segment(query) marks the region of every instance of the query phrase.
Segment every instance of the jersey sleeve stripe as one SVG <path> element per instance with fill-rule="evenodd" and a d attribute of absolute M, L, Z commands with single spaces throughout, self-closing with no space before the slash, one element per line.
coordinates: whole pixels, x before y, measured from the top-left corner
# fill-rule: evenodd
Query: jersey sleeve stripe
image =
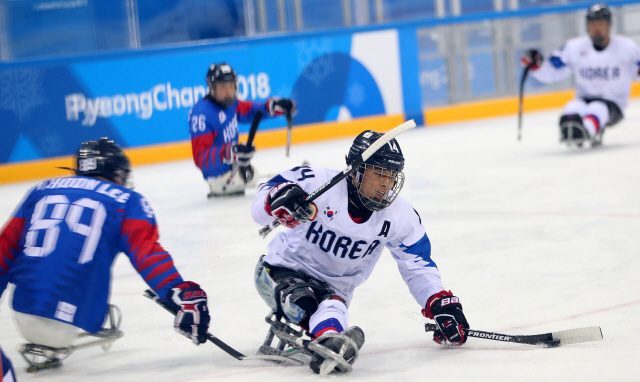
<path fill-rule="evenodd" d="M 209 164 L 210 162 L 211 148 L 207 148 L 203 156 L 202 161 L 203 165 L 202 166 L 203 170 L 204 168 L 208 169 L 210 168 Z"/>
<path fill-rule="evenodd" d="M 155 253 L 153 256 L 149 256 L 143 259 L 142 260 L 141 264 L 137 267 L 138 271 L 143 271 L 152 266 L 166 259 L 171 256 L 166 252 L 164 252 L 164 254 L 159 253 Z"/>
<path fill-rule="evenodd" d="M 217 148 L 216 146 L 212 147 L 210 155 L 208 159 L 208 165 L 210 162 L 210 166 L 209 167 L 213 169 L 213 168 L 217 167 L 215 165 L 215 159 Z"/>
<path fill-rule="evenodd" d="M 169 261 L 164 262 L 155 266 L 151 272 L 145 277 L 145 281 L 149 282 L 158 276 L 170 270 L 175 270 L 175 268 L 171 259 L 169 259 Z M 172 272 L 172 274 L 174 273 L 176 272 Z"/>
<path fill-rule="evenodd" d="M 223 162 L 223 154 L 226 150 L 226 147 L 227 143 L 226 143 L 224 144 L 223 144 L 218 154 L 218 158 L 220 164 L 221 163 Z"/>
<path fill-rule="evenodd" d="M 213 144 L 214 138 L 214 134 L 210 133 L 205 133 L 200 135 L 192 137 L 191 141 L 192 145 L 192 151 L 195 164 L 202 170 L 205 164 L 207 153 L 210 149 Z"/>
<path fill-rule="evenodd" d="M 124 242 L 124 251 L 129 257 L 136 270 L 143 278 L 151 288 L 152 288 L 161 296 L 165 296 L 171 286 L 179 284 L 183 281 L 174 265 L 170 255 L 157 241 L 159 237 L 156 225 L 153 225 L 147 221 L 134 219 L 124 219 L 122 230 L 122 235 Z"/>
<path fill-rule="evenodd" d="M 559 69 L 567 65 L 557 56 L 551 56 L 549 59 L 549 60 L 553 66 L 557 69 Z"/>
<path fill-rule="evenodd" d="M 423 237 L 415 243 L 409 246 L 401 245 L 399 247 L 403 248 L 405 253 L 411 254 L 416 256 L 415 263 L 417 263 L 421 261 L 425 262 L 424 267 L 437 267 L 435 263 L 431 258 L 431 244 L 425 232 Z"/>
<path fill-rule="evenodd" d="M 164 278 L 165 279 L 156 286 L 156 291 L 163 288 L 168 285 L 170 285 L 174 286 L 183 282 L 181 276 L 180 278 L 180 274 L 176 271 L 176 272 Z M 180 280 L 176 282 L 174 282 L 176 280 Z"/>
<path fill-rule="evenodd" d="M 24 218 L 13 217 L 5 227 L 0 235 L 0 275 L 8 272 L 11 265 L 17 256 L 19 249 L 19 241 L 24 225 Z"/>
<path fill-rule="evenodd" d="M 286 182 L 289 181 L 280 175 L 277 175 L 265 183 L 261 183 L 259 186 L 259 191 L 262 191 L 266 186 L 266 188 L 270 188 L 280 183 Z"/>

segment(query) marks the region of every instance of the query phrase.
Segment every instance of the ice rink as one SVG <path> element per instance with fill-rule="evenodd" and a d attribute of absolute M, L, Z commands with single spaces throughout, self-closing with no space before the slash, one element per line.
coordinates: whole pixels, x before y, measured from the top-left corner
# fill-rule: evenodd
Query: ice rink
<path fill-rule="evenodd" d="M 460 297 L 471 328 L 513 334 L 533 334 L 590 326 L 601 326 L 605 340 L 550 349 L 471 338 L 462 348 L 439 347 L 424 330 L 425 319 L 403 282 L 393 260 L 386 250 L 369 280 L 356 291 L 350 310 L 350 324 L 362 327 L 367 339 L 352 374 L 328 377 L 357 381 L 638 381 L 639 336 L 634 331 L 640 320 L 640 100 L 633 100 L 627 110 L 626 120 L 605 133 L 602 148 L 573 150 L 557 143 L 559 110 L 525 114 L 522 142 L 516 141 L 516 116 L 409 131 L 398 138 L 406 159 L 406 184 L 401 194 L 411 202 L 420 215 L 432 244 L 432 258 L 439 266 L 445 287 Z M 244 354 L 254 354 L 268 331 L 264 318 L 269 309 L 254 290 L 252 275 L 256 262 L 268 243 L 259 237 L 248 210 L 253 196 L 207 200 L 207 188 L 192 160 L 134 168 L 136 190 L 146 196 L 155 210 L 163 246 L 171 253 L 184 279 L 198 281 L 208 293 L 212 319 L 211 332 Z M 14 348 L 22 341 L 15 330 L 5 292 L 0 305 L 0 344 L 14 363 L 19 380 L 64 381 L 310 381 L 319 379 L 306 366 L 284 367 L 257 361 L 237 361 L 210 343 L 197 347 L 172 330 L 172 317 L 141 294 L 147 288 L 125 256 L 120 256 L 113 268 L 112 302 L 120 307 L 124 315 L 122 330 L 126 333 L 106 354 L 98 347 L 73 353 L 60 369 L 29 375 L 24 372 L 26 364 Z M 352 138 L 291 147 L 291 158 L 284 158 L 284 147 L 258 151 L 253 162 L 261 174 L 273 174 L 308 160 L 311 164 L 341 169 Z M 6 220 L 33 182 L 0 186 L 0 219 Z"/>

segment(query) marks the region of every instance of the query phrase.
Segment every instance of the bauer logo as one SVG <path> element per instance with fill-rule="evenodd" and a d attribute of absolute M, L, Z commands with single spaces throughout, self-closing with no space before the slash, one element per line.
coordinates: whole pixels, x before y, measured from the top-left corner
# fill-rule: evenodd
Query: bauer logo
<path fill-rule="evenodd" d="M 150 90 L 136 93 L 119 94 L 90 98 L 81 93 L 69 94 L 65 96 L 66 117 L 68 121 L 77 121 L 82 118 L 81 124 L 86 127 L 95 125 L 97 118 L 104 118 L 117 117 L 125 115 L 133 115 L 144 120 L 150 119 L 155 111 L 162 112 L 168 110 L 193 107 L 198 100 L 206 95 L 206 90 L 204 86 L 173 88 L 170 82 L 154 85 Z"/>

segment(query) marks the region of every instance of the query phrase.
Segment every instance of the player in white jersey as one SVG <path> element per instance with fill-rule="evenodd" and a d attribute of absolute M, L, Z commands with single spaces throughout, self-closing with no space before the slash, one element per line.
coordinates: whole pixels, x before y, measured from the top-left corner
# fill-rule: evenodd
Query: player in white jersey
<path fill-rule="evenodd" d="M 252 216 L 259 225 L 266 225 L 275 218 L 289 229 L 278 233 L 268 245 L 267 255 L 261 258 L 256 269 L 256 286 L 261 296 L 276 314 L 310 332 L 317 342 L 337 352 L 347 336 L 360 348 L 364 342 L 364 335 L 359 327 L 348 327 L 348 309 L 355 289 L 370 276 L 385 247 L 389 249 L 409 289 L 425 316 L 435 320 L 440 329 L 433 335 L 437 343 L 449 342 L 454 345 L 461 345 L 467 340 L 463 328 L 469 328 L 458 298 L 443 288 L 440 273 L 431 257 L 431 246 L 418 214 L 404 198 L 398 196 L 404 182 L 404 158 L 397 141 L 393 139 L 374 154 L 350 176 L 327 191 L 311 203 L 306 202 L 305 197 L 340 172 L 320 167 L 297 167 L 284 172 L 261 185 L 252 206 Z M 346 159 L 349 165 L 383 134 L 368 130 L 357 136 Z M 320 354 L 314 354 L 310 366 L 316 374 L 325 360 Z M 348 363 L 354 362 L 353 351 L 347 351 L 344 357 Z"/>
<path fill-rule="evenodd" d="M 548 60 L 543 60 L 542 54 L 536 50 L 529 50 L 524 53 L 521 59 L 523 66 L 530 66 L 532 74 L 536 79 L 544 83 L 550 83 L 562 80 L 573 74 L 575 79 L 576 89 L 575 98 L 565 105 L 560 121 L 561 141 L 568 144 L 582 146 L 583 142 L 590 141 L 593 146 L 600 144 L 605 127 L 616 125 L 623 117 L 623 112 L 629 101 L 631 81 L 638 77 L 640 61 L 640 47 L 630 39 L 622 36 L 610 34 L 611 24 L 611 12 L 605 4 L 596 4 L 589 8 L 586 18 L 588 36 L 582 36 L 570 40 L 561 48 L 553 52 Z"/>

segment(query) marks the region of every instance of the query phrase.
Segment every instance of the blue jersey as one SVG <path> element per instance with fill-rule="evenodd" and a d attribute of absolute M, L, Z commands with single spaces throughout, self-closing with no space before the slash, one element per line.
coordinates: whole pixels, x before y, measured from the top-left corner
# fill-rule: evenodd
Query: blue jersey
<path fill-rule="evenodd" d="M 0 235 L 0 294 L 4 291 L 7 281 L 16 285 L 12 303 L 15 311 L 66 322 L 92 333 L 100 332 L 107 313 L 111 278 L 111 267 L 118 253 L 124 252 L 140 275 L 159 296 L 165 297 L 170 289 L 183 281 L 173 264 L 172 258 L 157 242 L 159 236 L 154 214 L 147 200 L 140 194 L 117 184 L 88 177 L 76 176 L 44 181 L 29 192 Z"/>
<path fill-rule="evenodd" d="M 191 139 L 194 162 L 201 170 L 204 178 L 217 177 L 230 170 L 231 165 L 223 163 L 223 154 L 231 145 L 238 144 L 238 123 L 250 123 L 258 110 L 262 111 L 264 116 L 269 115 L 265 103 L 254 103 L 250 101 L 237 101 L 226 109 L 217 105 L 209 95 L 197 102 L 189 114 L 189 130 Z"/>

